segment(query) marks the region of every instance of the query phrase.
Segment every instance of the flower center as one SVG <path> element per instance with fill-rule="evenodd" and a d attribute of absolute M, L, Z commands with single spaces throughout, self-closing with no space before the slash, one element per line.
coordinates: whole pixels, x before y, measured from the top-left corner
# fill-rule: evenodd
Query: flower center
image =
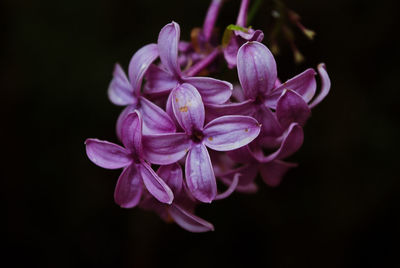
<path fill-rule="evenodd" d="M 204 135 L 202 131 L 198 130 L 193 130 L 192 132 L 191 139 L 193 142 L 198 143 L 202 142 L 202 141 L 204 137 Z"/>
<path fill-rule="evenodd" d="M 263 96 L 262 95 L 258 95 L 255 100 L 254 103 L 254 104 L 259 105 L 263 104 L 264 100 L 263 102 Z"/>

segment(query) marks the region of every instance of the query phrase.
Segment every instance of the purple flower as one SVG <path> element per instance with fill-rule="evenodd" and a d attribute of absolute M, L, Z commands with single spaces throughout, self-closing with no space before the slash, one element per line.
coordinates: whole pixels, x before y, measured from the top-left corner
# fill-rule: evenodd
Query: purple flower
<path fill-rule="evenodd" d="M 285 162 L 281 160 L 288 157 L 293 154 L 302 146 L 304 138 L 302 127 L 297 123 L 292 123 L 282 136 L 280 146 L 276 151 L 266 156 L 265 156 L 259 141 L 255 141 L 249 145 L 227 153 L 237 163 L 245 164 L 238 168 L 229 170 L 219 174 L 218 176 L 225 184 L 229 185 L 233 182 L 235 173 L 243 174 L 236 189 L 243 192 L 254 192 L 257 188 L 253 182 L 257 174 L 260 172 L 262 178 L 267 185 L 272 186 L 277 186 L 281 182 L 282 178 L 289 169 L 297 166 L 297 164 Z"/>
<path fill-rule="evenodd" d="M 129 208 L 136 206 L 139 202 L 143 191 L 143 183 L 149 192 L 158 200 L 163 203 L 171 204 L 174 197 L 172 191 L 164 181 L 155 173 L 151 167 L 145 160 L 143 156 L 142 139 L 142 120 L 139 112 L 136 111 L 126 116 L 121 128 L 121 139 L 124 147 L 105 141 L 94 139 L 87 139 L 85 143 L 87 155 L 92 162 L 101 167 L 108 169 L 115 169 L 124 168 L 118 180 L 114 194 L 115 202 L 122 207 Z"/>
<path fill-rule="evenodd" d="M 173 192 L 175 197 L 173 203 L 169 205 L 158 201 L 152 196 L 147 193 L 140 203 L 139 206 L 144 209 L 154 211 L 166 222 L 175 222 L 184 229 L 193 232 L 200 232 L 213 231 L 214 229 L 212 224 L 200 218 L 194 214 L 195 207 L 197 203 L 196 202 L 187 191 L 183 181 L 183 176 L 181 166 L 175 162 L 174 164 L 162 166 L 157 171 L 158 176 L 163 179 Z"/>
<path fill-rule="evenodd" d="M 138 110 L 141 114 L 143 118 L 143 129 L 144 133 L 153 133 L 151 132 L 162 133 L 175 132 L 176 130 L 175 125 L 166 112 L 143 96 L 140 92 L 143 78 L 144 75 L 150 65 L 158 56 L 158 49 L 156 44 L 150 44 L 143 47 L 136 52 L 132 58 L 129 65 L 129 80 L 126 76 L 120 65 L 116 64 L 112 79 L 108 91 L 109 98 L 114 104 L 122 106 L 127 106 L 123 111 L 117 121 L 117 133 L 120 139 L 121 137 L 121 133 L 122 123 L 128 114 L 132 113 L 134 110 Z"/>
<path fill-rule="evenodd" d="M 232 87 L 230 83 L 208 77 L 190 77 L 182 73 L 178 60 L 178 47 L 180 36 L 180 28 L 178 24 L 173 22 L 163 27 L 159 34 L 158 41 L 158 50 L 162 66 L 151 65 L 146 74 L 147 83 L 143 91 L 147 94 L 158 95 L 168 93 L 173 89 L 184 83 L 192 84 L 200 93 L 205 104 L 206 103 L 223 103 L 227 101 L 231 95 Z"/>
<path fill-rule="evenodd" d="M 248 42 L 239 49 L 237 60 L 237 66 L 239 79 L 242 87 L 245 100 L 239 103 L 215 104 L 209 104 L 207 112 L 207 118 L 212 119 L 224 114 L 238 114 L 254 116 L 263 126 L 261 135 L 265 142 L 272 147 L 279 145 L 279 139 L 290 124 L 294 122 L 304 125 L 311 113 L 310 109 L 319 103 L 328 94 L 330 86 L 330 81 L 323 64 L 318 65 L 318 70 L 322 79 L 322 88 L 320 94 L 312 101 L 316 91 L 315 73 L 313 69 L 309 69 L 275 88 L 277 81 L 277 73 L 275 60 L 272 54 L 267 47 L 258 42 Z M 275 108 L 275 113 L 270 110 Z"/>
<path fill-rule="evenodd" d="M 185 165 L 185 170 L 186 180 L 188 188 L 195 198 L 203 202 L 211 202 L 217 194 L 217 190 L 214 172 L 206 146 L 217 151 L 228 151 L 236 149 L 246 145 L 256 138 L 260 131 L 260 126 L 254 118 L 245 116 L 223 116 L 213 120 L 204 127 L 205 115 L 204 106 L 199 92 L 191 84 L 183 83 L 171 92 L 172 106 L 173 112 L 180 126 L 185 132 L 181 133 L 159 134 L 148 135 L 144 136 L 144 156 L 150 162 L 156 164 L 165 165 L 173 163 L 179 160 L 188 152 Z"/>
<path fill-rule="evenodd" d="M 237 63 L 237 54 L 239 49 L 242 45 L 248 41 L 256 41 L 260 42 L 263 40 L 264 36 L 263 32 L 259 30 L 254 30 L 250 28 L 246 28 L 247 14 L 249 4 L 250 0 L 242 0 L 239 12 L 236 23 L 236 25 L 230 25 L 231 27 L 228 26 L 227 30 L 229 34 L 231 30 L 232 32 L 229 41 L 224 48 L 224 56 L 229 68 L 234 68 Z"/>

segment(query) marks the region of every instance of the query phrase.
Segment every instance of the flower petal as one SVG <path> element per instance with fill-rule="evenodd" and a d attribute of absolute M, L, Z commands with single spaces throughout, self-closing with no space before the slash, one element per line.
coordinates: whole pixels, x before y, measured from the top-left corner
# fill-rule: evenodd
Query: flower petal
<path fill-rule="evenodd" d="M 139 203 L 142 193 L 142 187 L 143 189 L 141 177 L 139 170 L 140 166 L 134 164 L 130 165 L 124 169 L 119 178 L 114 192 L 114 199 L 117 204 L 124 208 L 130 208 L 135 207 Z"/>
<path fill-rule="evenodd" d="M 143 162 L 140 166 L 140 172 L 144 183 L 148 191 L 158 200 L 163 203 L 171 204 L 174 198 L 173 192 L 172 191 L 168 186 L 153 170 L 147 163 Z"/>
<path fill-rule="evenodd" d="M 217 195 L 215 198 L 215 200 L 221 200 L 226 198 L 230 196 L 235 190 L 238 184 L 239 180 L 239 178 L 241 175 L 240 173 L 236 173 L 231 183 L 226 191 Z"/>
<path fill-rule="evenodd" d="M 113 104 L 123 106 L 131 104 L 135 104 L 137 101 L 136 97 L 134 96 L 133 89 L 129 81 L 120 65 L 116 63 L 113 74 L 113 78 L 110 83 L 108 90 L 108 96 L 110 100 Z"/>
<path fill-rule="evenodd" d="M 131 113 L 134 112 L 137 106 L 135 105 L 130 105 L 124 108 L 118 117 L 116 124 L 116 133 L 119 140 L 121 140 L 122 124 L 127 116 Z"/>
<path fill-rule="evenodd" d="M 128 71 L 129 75 L 129 78 L 135 93 L 136 93 L 137 97 L 140 93 L 143 77 L 149 67 L 152 63 L 158 56 L 158 49 L 156 44 L 148 44 L 137 51 L 133 56 L 130 62 Z"/>
<path fill-rule="evenodd" d="M 321 90 L 318 96 L 314 99 L 310 105 L 310 108 L 312 108 L 319 104 L 328 94 L 330 90 L 331 84 L 331 82 L 328 74 L 326 70 L 326 67 L 324 63 L 322 63 L 318 65 L 318 71 L 321 78 Z"/>
<path fill-rule="evenodd" d="M 292 123 L 295 122 L 299 123 L 302 126 L 304 126 L 307 120 L 311 116 L 311 111 L 307 104 L 301 96 L 297 93 L 291 90 L 286 90 L 283 94 L 279 99 L 277 104 L 276 115 L 281 126 L 285 129 Z"/>
<path fill-rule="evenodd" d="M 210 223 L 200 218 L 186 210 L 177 205 L 173 204 L 169 209 L 169 212 L 171 216 L 178 225 L 184 229 L 191 232 L 203 232 L 212 231 L 214 230 L 214 226 Z"/>
<path fill-rule="evenodd" d="M 141 116 L 139 112 L 135 110 L 135 111 L 127 116 L 122 124 L 121 135 L 121 140 L 125 147 L 129 149 L 132 153 L 137 155 L 138 158 L 141 158 L 143 153 L 142 146 L 142 121 Z"/>
<path fill-rule="evenodd" d="M 144 93 L 147 94 L 154 94 L 158 95 L 169 92 L 178 85 L 178 81 L 175 76 L 155 65 L 151 65 L 145 75 L 147 82 L 144 87 Z"/>
<path fill-rule="evenodd" d="M 312 99 L 315 94 L 316 88 L 315 73 L 314 69 L 311 68 L 306 70 L 300 74 L 288 80 L 284 83 L 273 89 L 271 93 L 266 96 L 265 105 L 273 109 L 276 109 L 277 102 L 280 97 L 285 89 L 292 90 L 299 94 L 304 100 L 307 103 Z"/>
<path fill-rule="evenodd" d="M 253 100 L 245 100 L 245 101 L 238 103 L 216 104 L 207 104 L 206 115 L 207 122 L 208 121 L 210 121 L 216 118 L 226 115 L 242 115 L 251 116 L 254 114 L 255 110 L 255 106 Z"/>
<path fill-rule="evenodd" d="M 264 138 L 267 137 L 275 138 L 281 136 L 283 131 L 277 119 L 275 114 L 267 107 L 263 106 L 260 106 L 258 111 L 254 115 L 256 120 L 257 120 L 261 123 L 262 127 L 262 131 L 260 135 L 260 136 Z"/>
<path fill-rule="evenodd" d="M 224 81 L 208 77 L 188 77 L 183 79 L 183 81 L 192 85 L 198 90 L 205 104 L 212 103 L 216 103 L 220 104 L 226 102 L 230 97 L 232 93 L 233 87 L 231 83 Z"/>
<path fill-rule="evenodd" d="M 259 162 L 264 163 L 269 162 L 276 159 L 282 159 L 288 157 L 294 153 L 300 148 L 303 143 L 304 138 L 304 134 L 301 126 L 297 123 L 292 123 L 287 130 L 283 136 L 281 145 L 278 150 L 271 154 L 265 157 L 258 153 L 253 153 L 253 157 L 257 159 Z"/>
<path fill-rule="evenodd" d="M 205 145 L 214 150 L 219 151 L 228 151 L 236 149 L 246 145 L 255 139 L 259 135 L 261 127 L 259 123 L 254 118 L 246 116 L 236 116 L 233 115 L 229 116 L 223 116 L 213 120 L 206 125 L 203 132 L 205 137 L 204 141 Z"/>
<path fill-rule="evenodd" d="M 185 131 L 188 135 L 192 134 L 193 130 L 202 130 L 204 123 L 204 119 L 205 115 L 204 106 L 202 99 L 198 91 L 190 84 L 185 83 L 175 88 L 172 92 L 172 105 L 175 116 L 180 125 Z"/>
<path fill-rule="evenodd" d="M 160 58 L 162 63 L 170 73 L 180 78 L 181 71 L 178 62 L 178 47 L 180 36 L 180 28 L 178 24 L 174 22 L 171 22 L 163 27 L 159 34 L 158 39 L 158 47 Z"/>
<path fill-rule="evenodd" d="M 275 187 L 279 185 L 283 177 L 287 172 L 290 169 L 297 166 L 297 164 L 293 163 L 289 163 L 278 160 L 276 160 L 271 162 L 260 165 L 260 170 L 261 176 L 264 182 L 268 185 L 272 187 Z"/>
<path fill-rule="evenodd" d="M 167 113 L 161 108 L 145 98 L 141 96 L 140 101 L 140 106 L 138 109 L 142 115 L 143 119 L 143 133 L 146 134 L 168 133 L 172 133 L 176 131 L 176 128 L 174 123 Z"/>
<path fill-rule="evenodd" d="M 185 133 L 172 133 L 170 134 L 161 134 L 147 135 L 143 136 L 143 143 L 144 149 L 143 151 L 145 159 L 154 164 L 165 165 L 171 164 L 176 162 L 182 158 L 190 148 L 190 141 L 188 137 Z"/>
<path fill-rule="evenodd" d="M 238 149 L 227 152 L 227 154 L 231 160 L 232 159 L 234 162 L 241 163 L 250 163 L 255 162 L 255 160 L 250 150 L 248 145 L 238 148 Z"/>
<path fill-rule="evenodd" d="M 156 199 L 149 193 L 148 192 L 144 192 L 143 196 L 139 204 L 139 207 L 144 210 L 151 211 L 152 211 L 159 215 L 161 219 L 162 219 L 166 222 L 171 222 L 171 219 L 169 215 L 168 210 L 169 205 L 162 203 L 161 203 Z"/>
<path fill-rule="evenodd" d="M 92 162 L 97 165 L 104 168 L 109 169 L 117 169 L 128 166 L 132 162 L 132 158 L 130 156 L 130 152 L 126 149 L 118 145 L 106 141 L 102 141 L 97 139 L 87 139 L 85 142 L 87 155 Z"/>
<path fill-rule="evenodd" d="M 260 93 L 268 94 L 273 87 L 277 78 L 277 72 L 275 59 L 269 49 L 264 45 L 255 41 L 253 42 L 248 42 L 239 49 L 237 57 L 237 67 L 239 79 L 246 97 L 254 100 Z"/>
<path fill-rule="evenodd" d="M 216 195 L 217 191 L 216 181 L 209 154 L 205 146 L 201 144 L 197 144 L 196 146 L 193 146 L 189 152 L 186 160 L 185 169 L 186 180 L 188 188 L 194 197 L 200 201 L 207 203 L 211 203 L 214 199 Z"/>
<path fill-rule="evenodd" d="M 243 40 L 250 41 L 255 41 L 260 42 L 262 41 L 264 37 L 264 33 L 260 30 L 258 30 L 248 29 L 248 32 L 241 31 L 235 30 L 234 33 L 238 38 L 240 36 Z"/>
<path fill-rule="evenodd" d="M 236 187 L 236 191 L 241 192 L 247 193 L 251 193 L 257 191 L 258 187 L 257 186 L 254 182 L 258 172 L 258 164 L 254 163 L 251 163 L 238 168 L 232 170 L 220 176 L 219 178 L 223 183 L 227 185 L 231 185 L 232 184 L 236 174 L 242 174 L 239 178 L 238 184 Z"/>
<path fill-rule="evenodd" d="M 183 184 L 183 177 L 182 170 L 181 166 L 177 163 L 173 163 L 175 164 L 160 166 L 160 167 L 157 171 L 157 173 L 171 189 L 175 195 L 179 194 L 181 192 Z"/>

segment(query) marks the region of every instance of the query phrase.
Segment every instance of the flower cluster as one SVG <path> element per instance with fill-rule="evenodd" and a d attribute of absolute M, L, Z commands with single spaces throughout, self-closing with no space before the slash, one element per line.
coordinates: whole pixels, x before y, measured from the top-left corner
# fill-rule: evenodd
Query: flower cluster
<path fill-rule="evenodd" d="M 261 43 L 264 35 L 262 31 L 245 28 L 249 0 L 243 0 L 236 25 L 227 30 L 232 32 L 221 46 L 215 40 L 214 25 L 223 0 L 213 0 L 208 11 L 203 28 L 192 31 L 192 42 L 180 42 L 180 26 L 174 22 L 164 25 L 159 34 L 157 43 L 144 46 L 133 55 L 126 75 L 120 65 L 116 65 L 108 92 L 109 99 L 116 105 L 126 106 L 117 120 L 116 131 L 122 146 L 97 139 L 86 139 L 86 152 L 90 160 L 98 166 L 109 169 L 123 169 L 116 186 L 114 196 L 116 203 L 125 208 L 139 207 L 157 212 L 165 221 L 172 221 L 188 231 L 201 232 L 213 230 L 213 225 L 194 214 L 195 207 L 201 203 L 210 203 L 214 200 L 224 199 L 234 192 L 254 192 L 257 188 L 255 179 L 259 173 L 267 185 L 277 186 L 286 172 L 297 164 L 285 162 L 284 159 L 296 152 L 303 144 L 303 128 L 314 107 L 329 93 L 330 81 L 324 65 L 320 63 L 318 70 L 321 80 L 321 90 L 315 97 L 317 87 L 314 69 L 308 69 L 284 83 L 279 82 L 275 59 L 268 48 Z M 202 73 L 211 73 L 217 69 L 217 59 L 223 56 L 231 69 L 236 67 L 240 85 L 234 86 L 229 82 L 198 75 Z M 218 191 L 217 182 L 227 188 L 223 193 Z"/>

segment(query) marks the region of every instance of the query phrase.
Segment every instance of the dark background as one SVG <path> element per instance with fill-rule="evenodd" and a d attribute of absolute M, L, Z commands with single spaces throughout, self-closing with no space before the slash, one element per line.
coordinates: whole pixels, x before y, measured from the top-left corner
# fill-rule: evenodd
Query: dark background
<path fill-rule="evenodd" d="M 120 171 L 108 171 L 95 166 L 86 158 L 83 141 L 90 136 L 115 142 L 114 125 L 120 109 L 109 102 L 106 92 L 114 64 L 117 60 L 126 68 L 133 53 L 143 45 L 157 40 L 159 30 L 173 19 L 181 25 L 182 39 L 188 40 L 191 28 L 202 25 L 209 1 L 124 1 L 88 0 L 38 1 L 1 1 L 0 18 L 2 35 L 0 64 L 2 125 L 2 172 L 1 187 L 3 227 L 1 261 L 3 267 L 155 267 L 169 265 L 189 267 L 237 266 L 298 267 L 400 267 L 398 242 L 400 198 L 400 183 L 398 173 L 398 152 L 399 52 L 399 5 L 394 1 L 286 1 L 287 5 L 302 15 L 304 24 L 317 32 L 315 40 L 310 42 L 296 30 L 296 43 L 306 57 L 306 62 L 296 67 L 287 44 L 282 43 L 281 55 L 277 57 L 279 75 L 284 80 L 322 61 L 326 63 L 332 82 L 332 90 L 326 100 L 313 110 L 313 115 L 306 126 L 304 147 L 290 159 L 301 165 L 288 173 L 280 187 L 272 189 L 260 183 L 260 191 L 253 195 L 236 194 L 228 199 L 198 208 L 198 214 L 215 224 L 216 231 L 204 234 L 189 233 L 172 224 L 165 224 L 154 214 L 137 209 L 127 210 L 119 208 L 113 201 L 113 190 Z M 226 3 L 217 24 L 222 28 L 235 21 L 240 1 L 232 0 Z M 269 0 L 265 0 L 252 25 L 268 33 L 270 26 Z"/>

